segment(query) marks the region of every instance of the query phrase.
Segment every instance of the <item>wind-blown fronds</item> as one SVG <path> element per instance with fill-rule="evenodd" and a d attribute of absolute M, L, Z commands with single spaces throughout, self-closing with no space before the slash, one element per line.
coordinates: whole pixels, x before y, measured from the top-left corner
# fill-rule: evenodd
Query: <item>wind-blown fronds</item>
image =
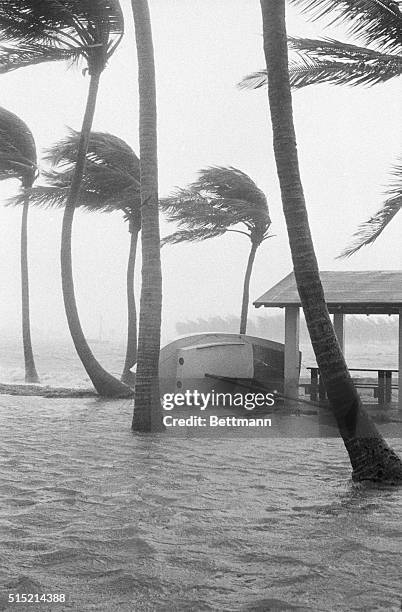
<path fill-rule="evenodd" d="M 349 23 L 348 32 L 368 44 L 374 44 L 379 46 L 385 51 L 401 52 L 402 46 L 402 14 L 398 2 L 391 0 L 290 0 L 295 4 L 302 7 L 303 11 L 311 13 L 313 19 L 331 16 L 330 24 L 337 23 Z"/>
<path fill-rule="evenodd" d="M 373 85 L 387 81 L 402 74 L 402 55 L 385 54 L 369 49 L 331 39 L 313 39 L 289 38 L 291 48 L 297 50 L 297 57 L 291 61 L 289 68 L 291 87 L 299 88 L 318 83 L 327 83 L 339 85 Z"/>
<path fill-rule="evenodd" d="M 223 235 L 227 230 L 227 228 L 206 228 L 205 227 L 198 229 L 178 230 L 162 239 L 161 246 L 169 244 L 176 244 L 184 242 L 199 242 L 211 238 L 217 237 Z"/>
<path fill-rule="evenodd" d="M 365 246 L 373 243 L 379 236 L 394 217 L 402 208 L 402 162 L 395 165 L 392 172 L 394 179 L 390 187 L 387 191 L 388 197 L 381 209 L 359 227 L 353 236 L 354 242 L 341 253 L 337 258 L 345 258 L 349 257 Z"/>
<path fill-rule="evenodd" d="M 79 51 L 72 49 L 60 49 L 52 47 L 46 47 L 42 45 L 33 43 L 23 43 L 19 44 L 15 43 L 8 46 L 0 46 L 0 73 L 6 73 L 21 68 L 35 65 L 47 62 L 68 60 L 72 63 L 76 62 L 80 56 Z"/>
<path fill-rule="evenodd" d="M 328 83 L 338 85 L 373 85 L 387 81 L 402 74 L 402 55 L 387 54 L 328 38 L 319 39 L 289 38 L 289 46 L 297 52 L 296 57 L 291 59 L 289 66 L 289 73 L 291 85 L 294 89 L 321 83 Z M 239 85 L 240 88 L 255 89 L 268 85 L 266 69 L 246 76 Z"/>
<path fill-rule="evenodd" d="M 262 70 L 251 73 L 243 78 L 237 85 L 241 89 L 258 89 L 262 87 L 266 87 L 268 83 L 267 73 L 266 69 L 262 69 Z"/>
<path fill-rule="evenodd" d="M 78 205 L 82 209 L 91 212 L 112 212 L 121 209 L 126 219 L 141 227 L 139 169 L 139 161 L 136 155 L 129 145 L 119 138 L 110 134 L 98 132 L 93 132 L 90 137 L 87 155 L 87 160 Z M 31 205 L 47 208 L 52 207 L 61 208 L 65 205 L 74 171 L 74 166 L 79 139 L 79 133 L 70 129 L 67 137 L 54 145 L 47 151 L 46 159 L 55 165 L 54 169 L 43 171 L 42 176 L 48 185 L 34 187 L 28 191 Z M 18 205 L 24 203 L 21 195 L 8 201 L 12 205 Z"/>
<path fill-rule="evenodd" d="M 13 113 L 1 107 L 0 108 L 0 180 L 11 178 L 15 178 L 20 179 L 25 187 L 31 186 L 35 178 L 37 169 L 36 166 L 37 160 L 35 143 L 31 132 L 25 123 L 17 116 Z"/>
<path fill-rule="evenodd" d="M 79 55 L 87 60 L 89 73 L 95 70 L 102 70 L 110 56 L 120 41 L 124 27 L 123 16 L 118 0 L 46 0 L 0 0 L 0 33 L 4 46 L 0 47 L 0 67 L 9 65 L 13 69 L 28 65 L 29 55 L 37 63 L 60 59 L 76 59 Z"/>
<path fill-rule="evenodd" d="M 186 189 L 179 189 L 170 197 L 161 200 L 160 207 L 166 214 L 168 220 L 178 224 L 179 230 L 163 239 L 162 244 L 190 241 L 200 241 L 221 235 L 228 231 L 238 231 L 247 235 L 258 244 L 268 236 L 268 230 L 271 223 L 265 196 L 248 175 L 233 167 L 211 167 L 200 171 L 198 180 L 193 183 Z M 239 224 L 245 225 L 245 231 L 232 229 Z"/>
<path fill-rule="evenodd" d="M 121 181 L 125 184 L 130 184 L 134 181 L 139 184 L 140 170 L 139 159 L 131 148 L 126 142 L 114 135 L 102 132 L 91 132 L 87 154 L 87 163 L 103 168 L 107 167 L 114 176 L 119 176 Z M 73 169 L 77 155 L 80 137 L 80 133 L 70 128 L 66 137 L 55 144 L 45 152 L 44 159 L 48 160 L 53 166 L 58 166 L 64 170 Z"/>

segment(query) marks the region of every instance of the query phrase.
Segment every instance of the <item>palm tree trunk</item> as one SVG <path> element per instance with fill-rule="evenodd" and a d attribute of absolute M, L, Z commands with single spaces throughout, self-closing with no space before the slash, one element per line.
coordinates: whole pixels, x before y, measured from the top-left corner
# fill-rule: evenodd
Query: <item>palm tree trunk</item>
<path fill-rule="evenodd" d="M 29 195 L 25 191 L 21 227 L 21 286 L 22 308 L 22 323 L 23 345 L 25 368 L 25 382 L 30 383 L 36 383 L 40 382 L 35 365 L 32 347 L 30 325 L 30 310 L 29 287 L 28 256 L 28 240 L 27 236 L 28 232 L 28 221 Z"/>
<path fill-rule="evenodd" d="M 139 100 L 140 112 L 139 122 L 142 232 L 142 286 L 140 302 L 139 337 L 135 392 L 134 411 L 132 426 L 133 430 L 146 432 L 164 429 L 160 402 L 158 373 L 159 363 L 162 297 L 158 192 L 157 133 L 156 93 L 154 57 L 150 15 L 147 0 L 132 0 L 138 63 Z"/>
<path fill-rule="evenodd" d="M 75 347 L 83 365 L 94 386 L 99 394 L 106 397 L 127 397 L 131 395 L 131 391 L 128 387 L 104 370 L 95 358 L 85 338 L 80 322 L 75 297 L 72 269 L 72 255 L 71 250 L 72 228 L 74 213 L 78 198 L 86 161 L 86 156 L 96 103 L 100 74 L 96 73 L 91 76 L 87 104 L 84 117 L 74 173 L 63 217 L 61 244 L 61 264 L 63 297 L 68 324 Z"/>
<path fill-rule="evenodd" d="M 268 76 L 268 90 L 274 145 L 274 150 L 296 281 L 316 359 L 321 372 L 331 406 L 351 461 L 354 480 L 397 481 L 402 479 L 402 464 L 399 458 L 386 443 L 362 407 L 361 401 L 355 389 L 334 332 L 325 301 L 309 226 L 299 169 L 289 78 L 285 7 L 285 0 L 260 0 L 263 19 L 264 49 Z"/>
<path fill-rule="evenodd" d="M 249 292 L 250 280 L 255 257 L 259 244 L 255 242 L 252 242 L 251 250 L 250 251 L 247 266 L 244 280 L 243 293 L 241 314 L 240 321 L 240 334 L 246 334 L 249 303 Z"/>
<path fill-rule="evenodd" d="M 121 380 L 132 387 L 135 382 L 135 375 L 131 370 L 137 360 L 137 319 L 134 286 L 134 276 L 139 229 L 130 225 L 130 248 L 127 269 L 127 297 L 128 317 L 127 338 L 126 357 Z"/>

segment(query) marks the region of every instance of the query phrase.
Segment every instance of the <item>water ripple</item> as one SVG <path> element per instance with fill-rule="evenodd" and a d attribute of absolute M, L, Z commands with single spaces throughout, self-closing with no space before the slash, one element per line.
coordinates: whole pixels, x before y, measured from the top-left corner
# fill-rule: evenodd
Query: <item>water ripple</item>
<path fill-rule="evenodd" d="M 400 552 L 402 495 L 400 490 L 351 486 L 348 461 L 342 444 L 336 439 L 263 439 L 175 437 L 165 435 L 143 436 L 130 433 L 131 402 L 98 402 L 92 399 L 52 400 L 0 397 L 1 442 L 0 511 L 1 579 L 0 610 L 7 609 L 7 592 L 66 592 L 67 603 L 55 610 L 140 612 L 205 610 L 234 611 L 303 610 L 332 611 L 400 609 Z M 50 610 L 37 604 L 35 611 Z M 401 439 L 393 442 L 401 450 Z"/>

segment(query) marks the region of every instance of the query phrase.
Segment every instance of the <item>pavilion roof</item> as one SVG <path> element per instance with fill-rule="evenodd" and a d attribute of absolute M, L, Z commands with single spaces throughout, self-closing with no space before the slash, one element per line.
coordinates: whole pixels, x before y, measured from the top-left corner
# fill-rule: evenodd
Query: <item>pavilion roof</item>
<path fill-rule="evenodd" d="M 321 271 L 320 275 L 328 308 L 331 313 L 340 312 L 347 314 L 398 314 L 402 306 L 402 271 L 384 271 L 372 270 L 370 271 Z M 257 308 L 262 306 L 270 308 L 274 307 L 301 306 L 293 271 L 254 302 Z"/>

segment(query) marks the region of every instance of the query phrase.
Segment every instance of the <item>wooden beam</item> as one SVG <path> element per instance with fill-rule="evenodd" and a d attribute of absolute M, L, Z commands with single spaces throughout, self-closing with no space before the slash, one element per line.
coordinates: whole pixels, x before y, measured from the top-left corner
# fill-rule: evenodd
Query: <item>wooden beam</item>
<path fill-rule="evenodd" d="M 285 398 L 294 399 L 298 399 L 299 389 L 299 332 L 300 310 L 298 306 L 287 306 L 285 309 L 285 334 L 284 369 L 284 392 Z"/>

